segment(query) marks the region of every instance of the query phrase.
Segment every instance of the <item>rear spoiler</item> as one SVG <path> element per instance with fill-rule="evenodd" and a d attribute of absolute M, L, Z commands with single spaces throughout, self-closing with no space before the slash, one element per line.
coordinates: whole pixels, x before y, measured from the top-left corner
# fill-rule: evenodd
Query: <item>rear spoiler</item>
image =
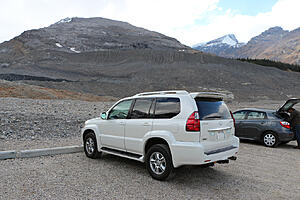
<path fill-rule="evenodd" d="M 193 98 L 200 97 L 209 98 L 213 98 L 217 99 L 226 100 L 233 99 L 233 95 L 223 93 L 213 92 L 192 92 L 194 93 L 190 93 L 191 97 Z"/>

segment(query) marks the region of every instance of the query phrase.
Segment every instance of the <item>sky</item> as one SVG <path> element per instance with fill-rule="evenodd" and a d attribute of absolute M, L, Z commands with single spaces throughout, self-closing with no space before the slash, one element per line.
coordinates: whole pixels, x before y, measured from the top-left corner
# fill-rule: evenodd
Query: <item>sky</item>
<path fill-rule="evenodd" d="M 182 43 L 190 46 L 198 43 L 205 42 L 215 39 L 227 34 L 235 34 L 236 38 L 241 42 L 247 42 L 253 37 L 257 35 L 271 27 L 280 26 L 286 30 L 292 30 L 300 27 L 300 0 L 184 0 L 81 0 L 1 0 L 0 15 L 0 42 L 7 41 L 27 30 L 46 27 L 66 17 L 101 17 L 128 22 L 133 25 L 155 31 L 177 39 Z"/>

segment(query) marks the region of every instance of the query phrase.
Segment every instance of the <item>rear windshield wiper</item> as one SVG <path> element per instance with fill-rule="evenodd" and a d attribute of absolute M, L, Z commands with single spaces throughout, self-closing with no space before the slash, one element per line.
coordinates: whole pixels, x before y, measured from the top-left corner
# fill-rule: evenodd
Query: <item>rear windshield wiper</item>
<path fill-rule="evenodd" d="M 220 116 L 210 116 L 203 118 L 204 119 L 219 119 L 223 117 Z"/>

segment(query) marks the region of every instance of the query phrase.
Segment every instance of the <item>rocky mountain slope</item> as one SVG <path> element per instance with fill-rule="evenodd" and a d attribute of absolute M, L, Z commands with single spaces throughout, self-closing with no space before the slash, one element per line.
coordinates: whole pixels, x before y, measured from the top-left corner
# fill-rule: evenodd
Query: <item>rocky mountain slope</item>
<path fill-rule="evenodd" d="M 197 44 L 193 46 L 193 48 L 201 51 L 214 54 L 225 57 L 229 54 L 230 54 L 234 53 L 236 49 L 244 45 L 244 43 L 239 43 L 234 34 L 230 34 L 226 35 L 217 39 L 204 43 Z"/>
<path fill-rule="evenodd" d="M 11 40 L 0 45 L 0 78 L 7 80 L 57 89 L 74 91 L 82 93 L 90 93 L 101 96 L 109 96 L 120 97 L 132 95 L 139 92 L 172 89 L 185 89 L 191 91 L 214 90 L 232 93 L 236 99 L 245 100 L 270 99 L 285 99 L 291 96 L 300 96 L 299 91 L 295 89 L 300 83 L 300 73 L 288 72 L 220 57 L 194 50 L 182 44 L 175 39 L 122 22 L 99 18 L 72 18 L 63 20 L 48 27 L 36 30 L 27 31 Z M 282 77 L 289 77 L 289 79 L 282 79 Z"/>
<path fill-rule="evenodd" d="M 216 45 L 211 46 L 208 48 L 195 48 L 202 51 L 212 53 L 223 57 L 244 58 L 268 59 L 281 62 L 293 64 L 300 64 L 300 28 L 290 31 L 283 30 L 281 27 L 273 27 L 263 32 L 257 36 L 252 38 L 246 45 L 242 45 L 236 48 L 229 48 L 229 46 L 223 45 L 224 46 Z"/>

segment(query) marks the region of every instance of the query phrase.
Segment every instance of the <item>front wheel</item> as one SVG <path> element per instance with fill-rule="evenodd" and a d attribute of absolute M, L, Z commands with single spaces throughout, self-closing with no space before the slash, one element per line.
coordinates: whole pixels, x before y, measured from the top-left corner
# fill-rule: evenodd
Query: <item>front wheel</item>
<path fill-rule="evenodd" d="M 279 143 L 278 138 L 276 134 L 272 132 L 266 132 L 263 136 L 263 142 L 265 146 L 270 147 L 276 147 L 278 144 Z"/>
<path fill-rule="evenodd" d="M 97 145 L 97 141 L 94 133 L 92 132 L 90 132 L 85 135 L 83 140 L 84 144 L 84 150 L 87 157 L 95 159 L 95 158 L 99 158 L 101 156 L 101 152 L 98 151 Z"/>
<path fill-rule="evenodd" d="M 154 179 L 161 180 L 165 180 L 169 176 L 173 169 L 173 165 L 170 151 L 167 145 L 163 144 L 157 144 L 150 147 L 146 154 L 146 166 L 147 170 Z"/>

